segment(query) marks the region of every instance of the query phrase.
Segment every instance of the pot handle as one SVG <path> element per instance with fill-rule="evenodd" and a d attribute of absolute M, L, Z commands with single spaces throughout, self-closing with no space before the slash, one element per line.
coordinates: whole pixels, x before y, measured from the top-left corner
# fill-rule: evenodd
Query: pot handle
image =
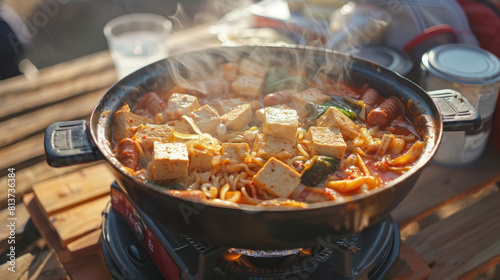
<path fill-rule="evenodd" d="M 463 96 L 459 92 L 449 89 L 444 89 L 442 90 L 436 90 L 427 92 L 435 102 L 442 116 L 443 122 L 443 131 L 473 131 L 481 127 L 481 116 L 474 106 Z"/>
<path fill-rule="evenodd" d="M 45 153 L 47 163 L 53 167 L 58 167 L 67 166 L 96 161 L 104 158 L 104 157 L 96 145 L 91 136 L 87 121 L 83 120 L 78 120 L 76 121 L 67 121 L 54 123 L 47 127 L 44 140 Z"/>

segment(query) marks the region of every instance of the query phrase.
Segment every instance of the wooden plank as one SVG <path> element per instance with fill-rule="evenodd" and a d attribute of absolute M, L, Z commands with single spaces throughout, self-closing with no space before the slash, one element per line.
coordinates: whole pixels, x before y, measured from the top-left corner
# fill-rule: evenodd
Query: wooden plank
<path fill-rule="evenodd" d="M 66 167 L 56 168 L 51 167 L 44 161 L 22 169 L 18 169 L 15 171 L 16 177 L 16 201 L 21 201 L 23 195 L 27 193 L 32 191 L 33 184 L 40 182 L 75 171 L 84 167 L 82 165 Z M 7 192 L 8 186 L 7 181 L 9 177 L 5 176 L 0 178 L 0 208 L 4 208 L 7 204 Z M 102 163 L 92 163 L 87 165 L 87 167 L 97 164 L 105 164 L 101 162 Z M 12 166 L 8 166 L 7 168 Z"/>
<path fill-rule="evenodd" d="M 92 251 L 85 252 L 85 256 L 82 257 L 83 250 L 78 251 L 80 254 L 74 254 L 63 247 L 58 241 L 57 235 L 50 226 L 49 222 L 41 212 L 40 206 L 38 205 L 33 193 L 29 193 L 23 197 L 23 201 L 27 207 L 36 226 L 42 236 L 54 251 L 58 259 L 72 279 L 112 279 L 102 259 L 102 255 L 100 246 L 96 251 L 95 247 L 90 247 Z"/>
<path fill-rule="evenodd" d="M 0 279 L 21 279 L 21 276 L 27 271 L 28 271 L 30 265 L 35 258 L 35 256 L 31 254 L 24 254 L 24 255 L 17 257 L 16 258 L 14 267 L 14 271 L 8 270 L 11 266 L 10 262 L 7 262 L 1 265 L 0 266 Z"/>
<path fill-rule="evenodd" d="M 67 244 L 66 249 L 72 254 L 78 254 L 82 256 L 85 255 L 85 252 L 100 250 L 100 243 L 102 236 L 102 232 L 100 228 L 78 239 Z M 104 208 L 100 210 L 102 211 L 104 209 Z"/>
<path fill-rule="evenodd" d="M 415 249 L 431 268 L 432 272 L 429 279 L 470 279 L 500 263 L 500 208 L 497 204 L 500 200 L 500 192 L 496 191 L 475 204 L 458 212 L 451 216 L 420 231 L 407 239 L 406 243 Z"/>
<path fill-rule="evenodd" d="M 0 148 L 14 143 L 31 135 L 44 131 L 48 125 L 58 121 L 63 121 L 83 118 L 89 115 L 102 96 L 105 94 L 106 89 L 100 89 L 79 97 L 70 99 L 52 106 L 47 107 L 4 121 L 0 127 L 0 135 L 3 135 L 0 139 Z"/>
<path fill-rule="evenodd" d="M 108 269 L 103 259 L 102 252 L 98 251 L 92 255 L 87 256 L 74 261 L 69 262 L 64 265 L 68 273 L 72 280 L 77 280 L 100 279 L 112 279 Z"/>
<path fill-rule="evenodd" d="M 0 148 L 0 157 L 2 160 L 0 163 L 0 172 L 5 173 L 8 168 L 19 166 L 19 165 L 30 161 L 34 159 L 38 159 L 44 155 L 44 147 L 43 143 L 44 139 L 44 133 L 39 133 L 25 140 L 4 148 Z"/>
<path fill-rule="evenodd" d="M 411 280 L 418 280 L 427 279 L 431 273 L 431 269 L 429 267 L 418 253 L 412 248 L 405 243 L 402 243 L 401 248 L 400 257 L 402 258 L 410 265 L 413 272 Z"/>
<path fill-rule="evenodd" d="M 76 78 L 109 69 L 113 69 L 114 65 L 108 50 L 100 52 L 79 58 L 42 69 L 35 80 L 29 80 L 23 76 L 14 77 L 1 82 L 0 91 L 0 97 L 23 92 L 37 90 L 35 89 L 64 81 L 70 81 Z M 215 46 L 220 46 L 221 42 L 217 40 L 216 35 L 208 32 L 210 27 L 217 22 L 210 22 L 204 24 L 195 26 L 177 33 L 173 33 L 169 38 L 168 43 L 171 54 Z"/>
<path fill-rule="evenodd" d="M 10 118 L 33 110 L 37 108 L 41 108 L 66 99 L 91 92 L 109 88 L 117 80 L 115 71 L 112 68 L 103 72 L 97 72 L 89 76 L 80 77 L 68 82 L 63 82 L 34 90 L 14 95 L 10 95 L 3 98 L 0 104 L 0 119 Z"/>
<path fill-rule="evenodd" d="M 79 77 L 89 75 L 89 74 L 102 72 L 108 69 L 113 69 L 114 67 L 111 57 L 108 51 L 106 50 L 78 58 L 65 62 L 60 63 L 40 70 L 38 76 L 33 80 L 29 80 L 24 76 L 18 76 L 5 80 L 0 83 L 0 97 L 2 97 L 13 94 L 18 94 L 24 92 L 31 91 L 53 84 L 60 83 L 64 81 L 71 81 Z"/>
<path fill-rule="evenodd" d="M 46 280 L 68 279 L 67 274 L 65 270 L 61 265 L 56 256 L 53 250 L 48 249 L 39 253 L 35 258 L 31 264 L 28 271 L 25 271 L 23 275 L 17 279 L 27 279 L 29 280 L 34 279 L 41 280 L 48 279 Z"/>
<path fill-rule="evenodd" d="M 110 199 L 109 195 L 91 201 L 73 208 L 50 216 L 49 221 L 59 236 L 61 244 L 64 246 L 73 241 L 100 228 L 102 220 L 101 214 Z"/>
<path fill-rule="evenodd" d="M 53 249 L 62 264 L 72 260 L 78 259 L 80 255 L 76 254 L 72 254 L 65 248 L 60 244 L 59 239 L 55 231 L 51 227 L 47 217 L 43 215 L 40 205 L 38 204 L 33 193 L 29 193 L 23 197 L 23 201 L 27 208 L 30 213 L 32 219 L 41 236 L 46 240 L 49 247 Z M 86 254 L 93 253 L 94 252 L 90 252 Z"/>
<path fill-rule="evenodd" d="M 10 230 L 8 226 L 10 222 L 15 222 L 16 226 L 16 237 L 18 237 L 22 234 L 24 230 L 24 226 L 29 219 L 30 219 L 30 215 L 25 205 L 22 202 L 15 205 L 15 209 L 13 210 L 14 215 L 10 215 L 11 211 L 7 208 L 0 210 L 0 229 L 2 229 L 0 232 L 0 244 L 7 243 L 7 239 L 9 238 L 10 234 Z M 9 220 L 9 218 L 14 218 L 17 220 Z"/>
<path fill-rule="evenodd" d="M 400 256 L 394 268 L 392 268 L 388 275 L 387 274 L 386 279 L 395 280 L 421 280 L 425 279 L 430 275 L 431 271 L 429 267 L 419 255 L 409 246 L 403 242 L 401 242 Z"/>
<path fill-rule="evenodd" d="M 33 190 L 37 199 L 40 204 L 42 209 L 47 216 L 49 216 L 65 210 L 85 203 L 94 199 L 108 195 L 110 190 L 110 184 L 114 181 L 114 177 L 106 165 L 98 165 L 89 167 L 46 181 L 34 185 Z"/>
<path fill-rule="evenodd" d="M 486 148 L 485 152 L 480 161 L 473 165 L 466 168 L 455 168 L 431 163 L 421 174 L 416 184 L 407 196 L 397 207 L 391 214 L 398 223 L 402 229 L 407 225 L 433 213 L 444 205 L 458 201 L 463 198 L 483 190 L 492 184 L 500 181 L 500 155 L 490 143 Z"/>
<path fill-rule="evenodd" d="M 396 263 L 387 276 L 386 279 L 395 280 L 403 280 L 412 279 L 413 275 L 413 271 L 409 264 L 404 260 L 404 259 L 400 258 L 396 261 Z"/>

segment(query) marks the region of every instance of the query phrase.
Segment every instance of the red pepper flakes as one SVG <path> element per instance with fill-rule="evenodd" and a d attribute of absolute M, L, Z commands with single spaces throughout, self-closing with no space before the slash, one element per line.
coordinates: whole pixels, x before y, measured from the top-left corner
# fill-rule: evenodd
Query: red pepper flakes
<path fill-rule="evenodd" d="M 129 122 L 132 123 L 134 122 L 133 118 L 129 118 Z"/>

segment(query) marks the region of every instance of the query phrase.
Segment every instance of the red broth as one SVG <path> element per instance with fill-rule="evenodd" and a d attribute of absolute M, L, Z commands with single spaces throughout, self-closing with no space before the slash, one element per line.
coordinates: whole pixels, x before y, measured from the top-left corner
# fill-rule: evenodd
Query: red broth
<path fill-rule="evenodd" d="M 368 85 L 361 85 L 357 88 L 333 80 L 310 77 L 305 73 L 274 67 L 247 58 L 224 64 L 218 73 L 206 81 L 190 80 L 163 93 L 150 92 L 139 99 L 136 104 L 125 104 L 114 116 L 114 138 L 118 158 L 132 175 L 165 187 L 165 191 L 177 196 L 237 207 L 239 203 L 263 206 L 287 206 L 307 208 L 310 203 L 332 200 L 343 201 L 354 195 L 382 187 L 410 169 L 422 152 L 424 145 L 415 129 L 405 117 L 397 100 L 384 98 Z"/>

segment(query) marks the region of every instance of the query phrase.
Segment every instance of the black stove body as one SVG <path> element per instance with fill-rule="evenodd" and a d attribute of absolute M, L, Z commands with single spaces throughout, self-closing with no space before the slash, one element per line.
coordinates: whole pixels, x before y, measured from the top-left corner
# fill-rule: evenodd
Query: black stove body
<path fill-rule="evenodd" d="M 190 279 L 204 280 L 219 279 L 272 280 L 337 279 L 341 280 L 374 279 L 383 279 L 399 258 L 400 244 L 399 227 L 389 218 L 373 225 L 359 233 L 339 240 L 318 239 L 318 245 L 312 248 L 280 251 L 261 251 L 238 249 L 223 247 L 207 247 L 192 238 L 179 235 L 156 223 L 133 205 L 116 181 L 111 187 L 111 205 L 103 213 L 103 234 L 102 245 L 104 258 L 113 277 L 117 279 Z"/>

